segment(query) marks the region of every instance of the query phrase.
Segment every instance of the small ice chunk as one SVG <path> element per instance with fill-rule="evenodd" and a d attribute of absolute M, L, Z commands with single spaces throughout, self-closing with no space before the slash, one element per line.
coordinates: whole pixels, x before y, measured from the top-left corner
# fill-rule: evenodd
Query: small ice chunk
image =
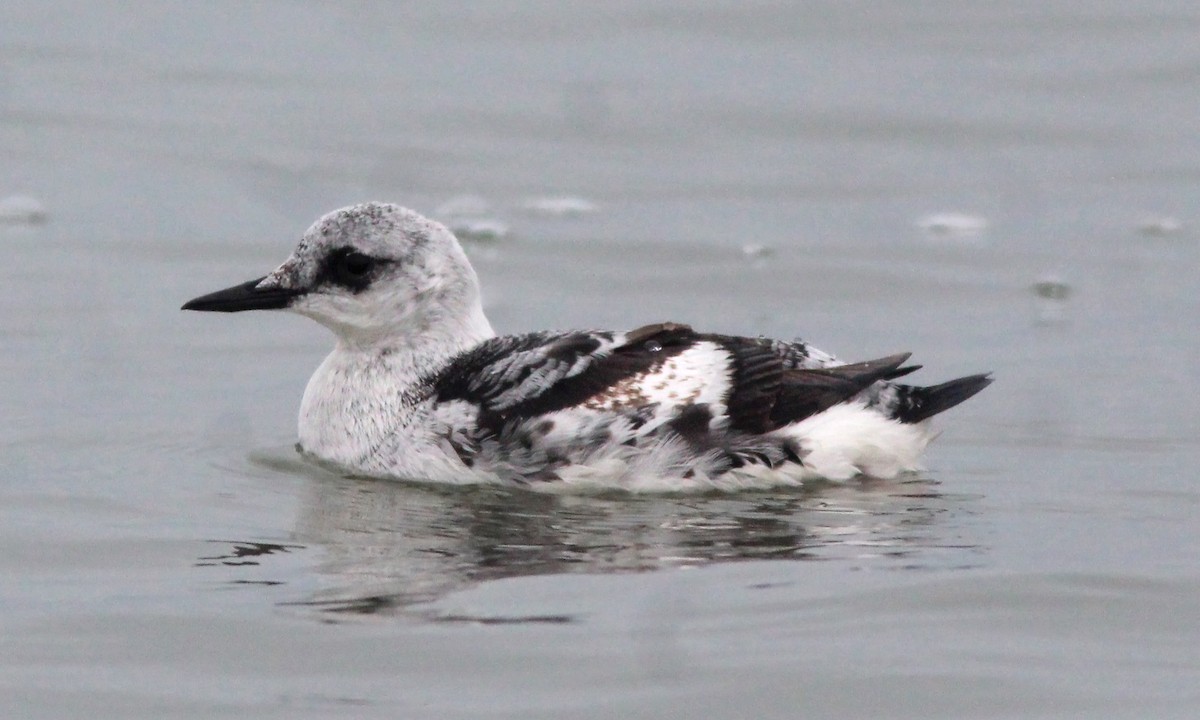
<path fill-rule="evenodd" d="M 1071 293 L 1072 289 L 1068 283 L 1060 276 L 1051 273 L 1042 276 L 1029 287 L 1039 299 L 1037 303 L 1038 313 L 1036 323 L 1043 326 L 1062 325 L 1068 322 L 1066 300 Z"/>
<path fill-rule="evenodd" d="M 1177 218 L 1170 216 L 1147 216 L 1138 223 L 1137 229 L 1140 234 L 1150 237 L 1163 237 L 1176 234 L 1183 230 L 1183 223 Z"/>
<path fill-rule="evenodd" d="M 508 225 L 492 216 L 492 206 L 485 198 L 475 195 L 460 195 L 443 202 L 434 212 L 460 240 L 472 242 L 487 242 L 503 239 L 509 235 Z"/>
<path fill-rule="evenodd" d="M 1057 275 L 1051 274 L 1047 274 L 1038 279 L 1031 287 L 1034 293 L 1039 297 L 1047 300 L 1062 301 L 1068 298 L 1071 292 L 1071 288 L 1065 280 Z"/>
<path fill-rule="evenodd" d="M 9 224 L 24 224 L 31 225 L 42 224 L 48 221 L 48 212 L 40 201 L 30 196 L 22 195 L 13 195 L 0 200 L 0 223 Z"/>
<path fill-rule="evenodd" d="M 951 212 L 943 212 L 929 215 L 918 220 L 917 225 L 929 235 L 949 239 L 965 239 L 979 237 L 987 228 L 989 223 L 985 217 L 965 213 Z"/>
<path fill-rule="evenodd" d="M 535 214 L 558 217 L 576 217 L 597 212 L 600 208 L 597 204 L 584 198 L 575 196 L 546 196 L 527 198 L 523 203 L 524 209 Z"/>
<path fill-rule="evenodd" d="M 498 220 L 490 218 L 461 218 L 448 223 L 448 227 L 458 239 L 470 242 L 491 242 L 507 238 L 510 232 L 509 227 L 504 223 Z"/>
<path fill-rule="evenodd" d="M 744 256 L 748 258 L 761 258 L 770 256 L 775 253 L 775 248 L 771 246 L 757 243 L 749 243 L 742 246 L 741 251 Z"/>

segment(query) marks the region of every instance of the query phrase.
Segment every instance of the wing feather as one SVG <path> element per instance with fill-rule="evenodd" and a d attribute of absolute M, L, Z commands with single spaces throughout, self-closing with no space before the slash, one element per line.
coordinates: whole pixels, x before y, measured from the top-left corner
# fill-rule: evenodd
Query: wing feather
<path fill-rule="evenodd" d="M 496 426 L 512 418 L 525 418 L 574 406 L 610 390 L 620 382 L 647 373 L 695 343 L 696 333 L 686 325 L 665 323 L 642 327 L 621 335 L 605 332 L 538 333 L 494 338 L 461 355 L 430 382 L 439 402 L 464 400 L 480 406 L 480 425 Z"/>
<path fill-rule="evenodd" d="M 908 353 L 861 363 L 845 364 L 802 343 L 696 333 L 687 325 L 665 323 L 641 327 L 624 334 L 598 331 L 529 334 L 494 338 L 459 356 L 430 383 L 439 402 L 468 401 L 479 408 L 478 425 L 495 430 L 514 419 L 526 419 L 580 405 L 633 414 L 657 403 L 660 415 L 680 415 L 699 400 L 685 394 L 676 398 L 670 387 L 713 387 L 708 400 L 718 404 L 708 416 L 722 427 L 741 433 L 760 434 L 794 423 L 855 397 L 873 386 L 912 371 L 902 365 L 909 357 Z M 717 351 L 719 361 L 708 365 L 711 378 L 686 363 L 666 364 L 691 348 L 703 353 Z"/>

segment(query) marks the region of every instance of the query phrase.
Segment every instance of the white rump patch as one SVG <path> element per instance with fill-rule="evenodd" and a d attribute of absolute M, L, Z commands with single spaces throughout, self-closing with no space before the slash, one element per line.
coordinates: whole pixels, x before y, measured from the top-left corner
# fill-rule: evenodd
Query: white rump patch
<path fill-rule="evenodd" d="M 925 423 L 907 424 L 890 419 L 858 402 L 836 405 L 823 412 L 787 427 L 780 431 L 797 439 L 805 451 L 804 464 L 811 477 L 840 481 L 849 479 L 859 474 L 885 479 L 893 478 L 900 473 L 922 469 L 917 458 L 933 436 Z"/>

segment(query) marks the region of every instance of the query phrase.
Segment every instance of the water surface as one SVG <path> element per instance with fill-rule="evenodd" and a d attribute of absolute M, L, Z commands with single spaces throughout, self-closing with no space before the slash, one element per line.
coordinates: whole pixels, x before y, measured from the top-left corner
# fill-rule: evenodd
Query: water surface
<path fill-rule="evenodd" d="M 0 224 L 0 418 L 1 708 L 19 718 L 306 717 L 1192 717 L 1200 703 L 1200 544 L 1197 539 L 1200 390 L 1195 196 L 1200 187 L 1199 14 L 1189 3 L 788 3 L 420 4 L 401 10 L 388 3 L 39 3 L 17 0 L 0 8 L 0 197 L 30 195 L 46 207 L 49 222 Z M 484 283 L 488 314 L 501 331 L 679 321 L 719 331 L 804 338 L 852 360 L 911 349 L 927 382 L 992 369 L 998 382 L 944 418 L 925 473 L 892 481 L 815 486 L 796 492 L 682 496 L 558 495 L 494 488 L 452 488 L 340 478 L 303 463 L 292 450 L 300 391 L 331 342 L 322 329 L 295 316 L 180 314 L 183 300 L 269 271 L 317 215 L 348 202 L 387 198 L 432 214 L 463 194 L 482 198 L 481 219 L 506 226 L 506 238 L 467 245 Z M 562 197 L 585 199 L 596 211 L 557 216 L 536 203 Z M 1051 278 L 1066 299 L 1039 297 L 1033 286 Z"/>

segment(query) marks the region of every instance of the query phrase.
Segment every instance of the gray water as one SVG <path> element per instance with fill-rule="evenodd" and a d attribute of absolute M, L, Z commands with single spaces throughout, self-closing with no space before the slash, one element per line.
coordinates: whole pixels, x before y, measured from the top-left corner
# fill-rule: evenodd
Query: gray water
<path fill-rule="evenodd" d="M 587 717 L 1192 718 L 1200 711 L 1200 454 L 1197 194 L 1200 189 L 1200 13 L 1191 2 L 1052 2 L 578 3 L 186 2 L 64 3 L 11 0 L 0 7 L 0 198 L 23 194 L 43 204 L 47 221 L 0 223 L 0 716 L 7 718 L 582 718 Z M 296 316 L 180 314 L 184 299 L 268 272 L 318 214 L 355 201 L 386 198 L 441 217 L 467 194 L 487 202 L 483 219 L 508 226 L 506 238 L 468 243 L 497 329 L 634 326 L 669 319 L 719 331 L 804 338 L 852 360 L 911 349 L 927 383 L 990 369 L 997 383 L 942 419 L 922 475 L 789 492 L 702 496 L 549 495 L 493 488 L 456 489 L 340 478 L 307 465 L 292 452 L 298 397 L 331 340 L 321 328 Z M 526 209 L 530 198 L 584 198 L 596 211 L 562 217 Z"/>

